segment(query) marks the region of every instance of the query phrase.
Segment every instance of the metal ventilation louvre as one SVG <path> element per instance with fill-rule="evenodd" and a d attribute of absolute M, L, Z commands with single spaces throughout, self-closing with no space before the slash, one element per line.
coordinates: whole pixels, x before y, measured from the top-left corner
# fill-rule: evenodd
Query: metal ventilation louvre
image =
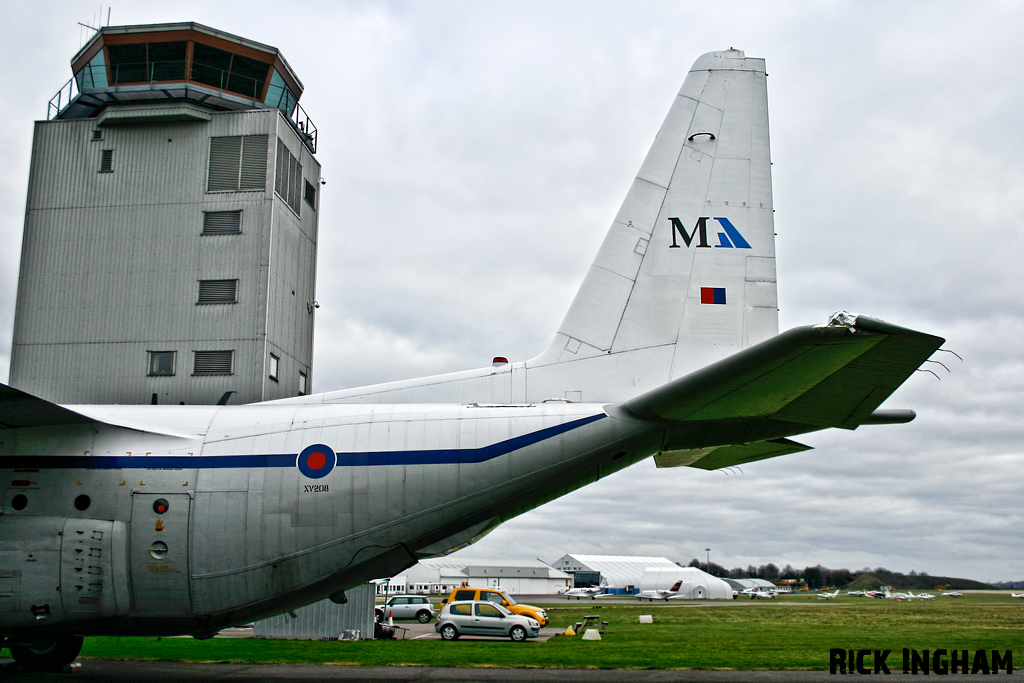
<path fill-rule="evenodd" d="M 208 192 L 238 190 L 239 169 L 241 152 L 241 136 L 229 136 L 227 137 L 213 137 L 210 141 L 210 153 L 208 183 Z"/>
<path fill-rule="evenodd" d="M 239 190 L 264 190 L 266 185 L 266 172 L 269 135 L 251 135 L 242 137 L 241 162 Z"/>
<path fill-rule="evenodd" d="M 194 364 L 193 375 L 229 375 L 233 374 L 233 350 L 218 350 L 214 351 L 194 351 Z"/>
<path fill-rule="evenodd" d="M 197 304 L 237 303 L 237 279 L 230 279 L 228 280 L 203 280 L 199 281 L 199 292 Z"/>
<path fill-rule="evenodd" d="M 241 233 L 241 210 L 233 211 L 214 211 L 204 212 L 203 219 L 202 235 L 233 234 Z"/>
<path fill-rule="evenodd" d="M 100 172 L 105 173 L 112 172 L 112 162 L 114 150 L 102 150 Z"/>
<path fill-rule="evenodd" d="M 264 190 L 266 183 L 266 171 L 268 135 L 252 135 L 248 136 L 230 136 L 214 137 L 210 139 L 210 149 L 208 183 L 207 192 L 250 190 Z"/>
<path fill-rule="evenodd" d="M 298 216 L 300 211 L 302 173 L 302 167 L 298 160 L 290 152 L 283 141 L 279 137 L 277 148 L 276 173 L 275 180 L 275 191 Z"/>

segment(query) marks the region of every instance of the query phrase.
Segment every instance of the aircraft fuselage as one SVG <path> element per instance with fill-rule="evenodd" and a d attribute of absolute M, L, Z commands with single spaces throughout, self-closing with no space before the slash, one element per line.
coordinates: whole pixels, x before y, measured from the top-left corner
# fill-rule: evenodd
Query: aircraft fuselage
<path fill-rule="evenodd" d="M 224 626 L 264 617 L 406 568 L 420 558 L 461 547 L 506 520 L 659 451 L 662 433 L 649 422 L 612 417 L 600 405 L 557 403 L 516 406 L 443 405 L 179 407 L 144 408 L 147 419 L 159 419 L 179 434 L 158 434 L 102 424 L 12 430 L 5 433 L 0 460 L 13 509 L 0 517 L 0 566 L 11 569 L 6 595 L 0 595 L 0 628 L 8 635 L 54 627 L 82 634 L 211 634 Z M 138 424 L 139 407 L 88 407 L 88 414 L 116 424 Z"/>

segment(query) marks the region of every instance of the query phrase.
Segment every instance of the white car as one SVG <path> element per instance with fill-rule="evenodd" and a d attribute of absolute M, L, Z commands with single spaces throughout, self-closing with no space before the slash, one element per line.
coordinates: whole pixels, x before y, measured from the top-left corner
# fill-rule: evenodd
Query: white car
<path fill-rule="evenodd" d="M 390 598 L 382 605 L 375 607 L 375 616 L 378 623 L 386 622 L 390 616 L 394 619 L 416 619 L 421 623 L 429 623 L 435 615 L 435 608 L 428 598 L 418 595 L 398 595 Z"/>
<path fill-rule="evenodd" d="M 537 620 L 527 616 L 515 614 L 499 604 L 486 601 L 457 601 L 448 603 L 442 608 L 435 625 L 435 630 L 446 640 L 454 640 L 463 635 L 506 637 L 517 643 L 538 635 L 541 627 Z"/>

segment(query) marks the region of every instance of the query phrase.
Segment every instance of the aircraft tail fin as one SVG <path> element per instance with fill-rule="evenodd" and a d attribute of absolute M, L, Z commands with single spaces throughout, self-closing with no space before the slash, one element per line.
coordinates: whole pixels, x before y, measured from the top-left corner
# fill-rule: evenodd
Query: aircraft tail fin
<path fill-rule="evenodd" d="M 548 350 L 528 363 L 530 395 L 562 396 L 558 389 L 565 388 L 567 398 L 586 401 L 620 400 L 675 379 L 778 333 L 774 232 L 765 67 L 762 59 L 746 58 L 742 51 L 732 50 L 704 54 L 693 65 L 615 219 L 600 250 Z"/>

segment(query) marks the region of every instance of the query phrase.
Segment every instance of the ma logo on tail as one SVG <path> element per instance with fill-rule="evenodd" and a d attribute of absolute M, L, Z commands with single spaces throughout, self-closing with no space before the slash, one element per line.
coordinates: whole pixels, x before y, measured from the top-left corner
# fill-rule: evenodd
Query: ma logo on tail
<path fill-rule="evenodd" d="M 688 232 L 678 217 L 669 217 L 672 224 L 672 243 L 669 248 L 679 248 L 676 238 L 677 233 L 688 248 L 699 233 L 699 240 L 696 248 L 710 248 L 707 238 L 707 222 L 710 217 L 699 217 L 692 231 Z M 751 246 L 727 218 L 722 217 L 713 218 L 720 223 L 724 231 L 718 233 L 719 244 L 715 245 L 716 248 L 736 248 L 751 249 Z"/>

